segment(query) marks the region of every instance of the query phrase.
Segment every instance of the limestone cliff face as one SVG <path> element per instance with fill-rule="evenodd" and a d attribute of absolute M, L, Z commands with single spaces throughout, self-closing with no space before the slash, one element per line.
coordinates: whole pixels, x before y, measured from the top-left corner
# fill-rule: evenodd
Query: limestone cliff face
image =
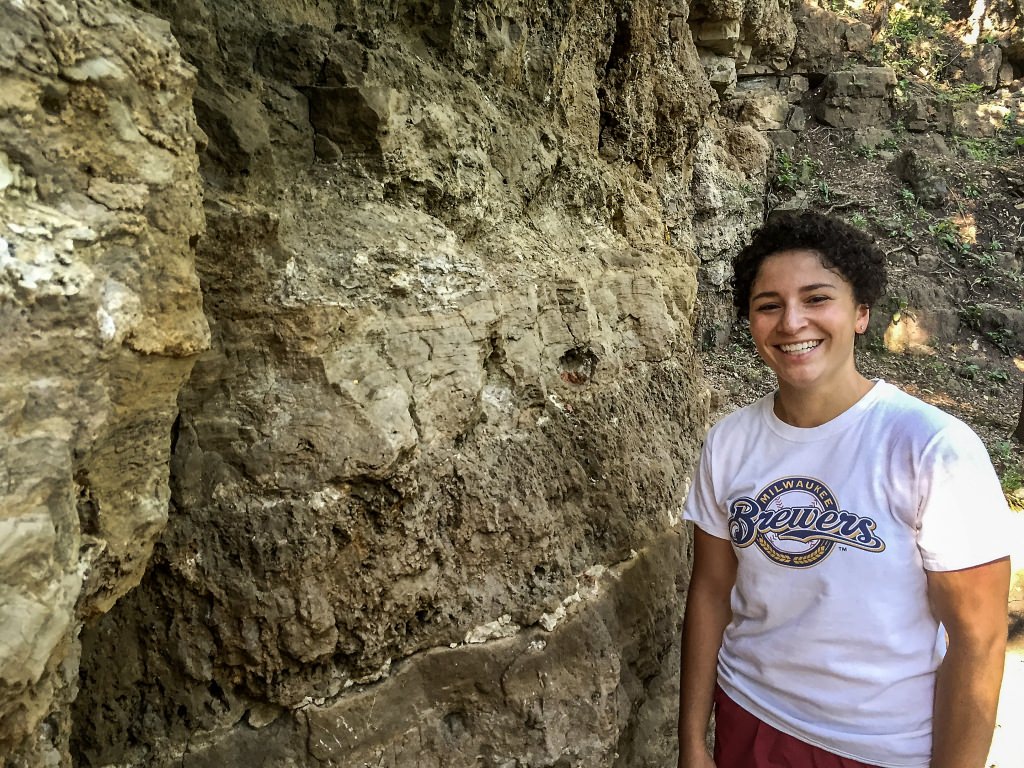
<path fill-rule="evenodd" d="M 768 144 L 755 130 L 719 116 L 708 55 L 773 57 L 792 45 L 792 23 L 777 4 L 691 9 L 682 2 L 386 2 L 371 4 L 208 0 L 139 2 L 134 10 L 106 0 L 73 3 L 5 3 L 5 36 L 58 62 L 42 70 L 20 58 L 1 59 L 5 105 L 0 128 L 10 181 L 0 204 L 10 207 L 4 266 L 14 340 L 4 419 L 15 439 L 41 446 L 4 460 L 25 478 L 11 494 L 18 532 L 40 529 L 38 590 L 60 590 L 63 612 L 43 612 L 53 640 L 31 641 L 32 679 L 5 679 L 12 715 L 2 733 L 15 765 L 42 765 L 42 750 L 69 764 L 67 727 L 73 719 L 73 752 L 81 765 L 671 766 L 678 622 L 686 549 L 676 518 L 708 410 L 695 359 L 697 272 L 724 280 L 720 259 L 759 220 Z M 140 586 L 132 587 L 167 520 Z M 84 620 L 80 669 L 74 636 Z M 0 648 L 0 665 L 20 658 Z"/>
<path fill-rule="evenodd" d="M 197 129 L 192 110 L 193 73 L 183 62 L 167 24 L 140 12 L 103 2 L 8 2 L 0 2 L 0 412 L 0 714 L 0 752 L 10 764 L 54 765 L 66 749 L 78 672 L 77 634 L 82 621 L 106 610 L 141 579 L 154 544 L 167 519 L 169 438 L 176 398 L 196 354 L 210 342 L 191 247 L 203 228 L 196 145 Z"/>

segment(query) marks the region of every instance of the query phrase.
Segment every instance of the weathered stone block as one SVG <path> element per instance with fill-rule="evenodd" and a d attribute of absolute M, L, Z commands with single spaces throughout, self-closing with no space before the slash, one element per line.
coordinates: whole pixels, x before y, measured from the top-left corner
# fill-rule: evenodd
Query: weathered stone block
<path fill-rule="evenodd" d="M 711 84 L 719 94 L 727 93 L 736 87 L 737 80 L 735 59 L 725 56 L 721 56 L 711 53 L 702 53 L 700 58 L 705 71 Z"/>
<path fill-rule="evenodd" d="M 999 82 L 999 75 L 1003 62 L 1002 50 L 998 44 L 983 44 L 972 47 L 964 69 L 964 76 L 968 81 L 982 86 L 987 89 L 995 89 Z"/>
<path fill-rule="evenodd" d="M 791 112 L 792 108 L 787 98 L 782 94 L 776 91 L 763 91 L 758 93 L 745 94 L 740 112 L 740 121 L 758 130 L 768 131 L 782 129 L 785 125 Z"/>
<path fill-rule="evenodd" d="M 872 34 L 870 25 L 858 22 L 850 24 L 846 29 L 844 33 L 847 50 L 854 53 L 862 53 L 868 51 L 872 43 Z"/>
<path fill-rule="evenodd" d="M 1014 66 L 1009 62 L 1004 62 L 999 70 L 998 77 L 998 82 L 1000 86 L 1004 86 L 1008 85 L 1014 81 Z"/>
<path fill-rule="evenodd" d="M 889 97 L 897 81 L 894 71 L 888 67 L 857 67 L 852 69 L 830 73 L 826 80 L 826 95 L 835 98 L 845 97 L 853 99 L 885 99 Z"/>
<path fill-rule="evenodd" d="M 787 95 L 787 99 L 792 103 L 799 102 L 810 87 L 809 81 L 807 77 L 803 75 L 795 74 L 788 78 L 788 82 L 785 90 Z"/>
<path fill-rule="evenodd" d="M 934 97 L 915 96 L 908 99 L 905 109 L 906 123 L 909 130 L 917 131 L 934 130 L 938 132 L 948 132 L 954 124 L 953 106 Z"/>
<path fill-rule="evenodd" d="M 697 45 L 711 50 L 720 55 L 734 55 L 736 47 L 739 43 L 741 27 L 740 19 L 724 19 L 702 22 L 697 29 L 696 38 Z"/>
<path fill-rule="evenodd" d="M 332 141 L 345 154 L 370 155 L 381 156 L 383 152 L 382 142 L 388 131 L 389 124 L 402 107 L 404 96 L 392 88 L 375 86 L 310 87 L 306 92 L 309 102 L 310 121 L 317 133 Z"/>
<path fill-rule="evenodd" d="M 854 69 L 831 73 L 825 82 L 825 96 L 818 109 L 818 119 L 836 128 L 864 128 L 885 123 L 891 118 L 890 93 L 896 82 L 895 73 L 888 67 L 858 67 Z"/>
<path fill-rule="evenodd" d="M 786 122 L 786 127 L 793 131 L 797 132 L 802 131 L 806 127 L 807 117 L 803 109 L 798 106 L 794 106 Z"/>
<path fill-rule="evenodd" d="M 908 183 L 913 191 L 916 198 L 923 205 L 929 207 L 939 207 L 944 204 L 948 195 L 948 185 L 937 167 L 922 154 L 912 149 L 907 149 L 900 154 L 892 165 L 892 169 L 897 176 Z"/>

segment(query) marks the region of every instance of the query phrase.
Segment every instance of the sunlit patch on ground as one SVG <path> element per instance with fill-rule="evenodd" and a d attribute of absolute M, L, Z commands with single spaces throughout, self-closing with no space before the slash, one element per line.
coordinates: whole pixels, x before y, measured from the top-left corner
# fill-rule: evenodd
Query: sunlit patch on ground
<path fill-rule="evenodd" d="M 992 768 L 1024 768 L 1024 641 L 1018 640 L 1011 647 L 1007 653 L 1003 685 L 997 717 L 997 723 L 992 746 L 986 765 Z"/>

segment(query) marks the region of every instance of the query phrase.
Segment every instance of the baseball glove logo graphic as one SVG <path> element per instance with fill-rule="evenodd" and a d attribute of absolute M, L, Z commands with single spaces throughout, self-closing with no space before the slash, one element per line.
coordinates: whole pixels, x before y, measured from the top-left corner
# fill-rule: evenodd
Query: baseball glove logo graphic
<path fill-rule="evenodd" d="M 886 545 L 875 532 L 876 521 L 842 509 L 832 492 L 824 483 L 813 478 L 793 476 L 771 482 L 753 498 L 743 496 L 730 503 L 729 522 L 730 535 L 737 547 L 744 548 L 754 543 L 767 558 L 783 566 L 798 568 L 811 567 L 827 558 L 838 544 L 872 552 L 882 552 Z"/>

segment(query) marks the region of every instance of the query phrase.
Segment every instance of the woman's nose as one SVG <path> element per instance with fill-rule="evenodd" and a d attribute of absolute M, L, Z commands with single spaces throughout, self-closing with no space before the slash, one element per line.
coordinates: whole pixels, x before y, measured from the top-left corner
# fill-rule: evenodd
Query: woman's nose
<path fill-rule="evenodd" d="M 786 306 L 783 310 L 780 317 L 780 330 L 788 333 L 792 333 L 801 329 L 805 324 L 805 316 L 799 304 Z"/>

